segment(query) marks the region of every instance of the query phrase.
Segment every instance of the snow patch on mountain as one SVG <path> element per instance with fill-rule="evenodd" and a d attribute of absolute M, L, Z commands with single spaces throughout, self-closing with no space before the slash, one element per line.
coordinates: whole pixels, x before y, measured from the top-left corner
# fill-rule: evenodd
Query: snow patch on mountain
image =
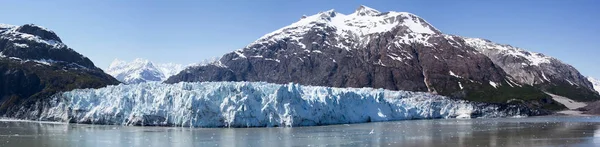
<path fill-rule="evenodd" d="M 545 63 L 550 63 L 552 58 L 544 55 L 540 53 L 538 53 L 527 51 L 520 48 L 515 47 L 508 45 L 495 43 L 488 40 L 477 38 L 465 38 L 467 37 L 463 38 L 465 40 L 466 44 L 476 49 L 481 51 L 484 50 L 500 50 L 500 52 L 507 56 L 514 56 L 514 57 L 526 59 L 526 61 L 529 63 L 525 63 L 525 65 L 532 66 L 538 66 Z"/>
<path fill-rule="evenodd" d="M 545 93 L 551 96 L 555 101 L 564 105 L 570 110 L 574 110 L 578 108 L 585 107 L 587 104 L 583 102 L 578 102 L 574 100 L 561 96 L 552 94 L 550 93 Z"/>
<path fill-rule="evenodd" d="M 500 85 L 492 81 L 489 81 L 489 84 L 495 88 L 496 88 Z"/>
<path fill-rule="evenodd" d="M 462 78 L 462 77 L 455 74 L 454 72 L 450 71 L 449 72 L 450 75 L 455 77 L 458 78 Z"/>
<path fill-rule="evenodd" d="M 38 59 L 34 60 L 30 59 L 23 59 L 16 57 L 9 57 L 0 52 L 0 58 L 6 58 L 15 61 L 19 62 L 22 64 L 30 62 L 37 63 L 35 64 L 46 66 L 51 66 L 56 64 L 60 64 L 63 65 L 62 69 L 90 69 L 86 67 L 78 64 L 76 63 L 71 63 L 63 61 L 58 61 L 51 59 Z"/>
<path fill-rule="evenodd" d="M 156 81 L 164 81 L 169 77 L 178 73 L 187 67 L 183 65 L 179 64 L 170 63 L 162 64 L 156 64 L 149 61 L 149 60 L 138 58 L 130 62 L 124 61 L 117 59 L 114 60 L 107 69 L 106 72 L 110 75 L 114 77 L 118 80 L 127 84 L 131 84 L 138 83 Z"/>
<path fill-rule="evenodd" d="M 600 80 L 596 79 L 592 77 L 587 77 L 588 80 L 592 83 L 594 90 L 595 90 L 600 93 Z"/>
<path fill-rule="evenodd" d="M 395 91 L 367 88 L 337 88 L 310 86 L 303 86 L 295 84 L 280 85 L 257 82 L 218 82 L 190 83 L 183 82 L 175 84 L 147 83 L 111 86 L 99 89 L 83 89 L 57 94 L 48 105 L 41 105 L 40 111 L 32 111 L 30 116 L 40 116 L 38 120 L 101 124 L 136 125 L 184 126 L 197 127 L 243 127 L 288 126 L 307 126 L 322 125 L 415 119 L 444 118 L 498 117 L 521 115 L 522 111 L 517 109 L 513 111 L 500 111 L 500 107 L 493 105 L 481 105 L 463 100 L 450 99 L 442 96 L 418 92 Z"/>
<path fill-rule="evenodd" d="M 16 47 L 23 48 L 27 48 L 30 47 L 26 44 L 17 43 L 13 43 L 13 45 Z"/>

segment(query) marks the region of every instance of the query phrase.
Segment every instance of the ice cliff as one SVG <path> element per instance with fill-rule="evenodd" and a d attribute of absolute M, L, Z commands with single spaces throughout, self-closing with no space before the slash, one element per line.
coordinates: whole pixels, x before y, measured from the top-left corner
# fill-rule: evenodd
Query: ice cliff
<path fill-rule="evenodd" d="M 36 108 L 29 110 L 24 110 L 26 116 L 37 116 L 36 120 L 49 121 L 57 121 L 77 123 L 131 125 L 183 126 L 188 127 L 263 127 L 286 126 L 305 126 L 356 123 L 397 120 L 443 118 L 501 117 L 521 115 L 527 115 L 528 111 L 522 107 L 475 103 L 462 100 L 451 99 L 441 96 L 418 92 L 393 91 L 380 89 L 364 88 L 338 88 L 307 86 L 292 84 L 285 85 L 256 82 L 205 82 L 203 83 L 181 83 L 173 84 L 151 83 L 111 86 L 99 89 L 82 89 L 61 93 L 53 96 L 51 101 L 38 104 Z"/>

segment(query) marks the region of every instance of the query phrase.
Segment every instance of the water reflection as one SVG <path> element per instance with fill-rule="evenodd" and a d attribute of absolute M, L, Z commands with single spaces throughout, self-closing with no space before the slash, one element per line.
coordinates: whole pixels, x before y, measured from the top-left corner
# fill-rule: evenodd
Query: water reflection
<path fill-rule="evenodd" d="M 0 146 L 95 146 L 99 147 L 138 146 L 154 146 L 158 147 L 171 146 L 305 146 L 309 145 L 352 146 L 501 146 L 593 146 L 600 143 L 600 117 L 536 117 L 534 118 L 524 118 L 453 120 L 422 120 L 342 125 L 310 127 L 282 128 L 184 128 L 162 127 L 133 127 L 63 124 L 31 122 L 0 121 Z"/>

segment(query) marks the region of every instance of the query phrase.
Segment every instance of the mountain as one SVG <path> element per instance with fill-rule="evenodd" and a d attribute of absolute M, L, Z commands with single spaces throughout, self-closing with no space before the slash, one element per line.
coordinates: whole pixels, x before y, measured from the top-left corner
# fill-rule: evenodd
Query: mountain
<path fill-rule="evenodd" d="M 381 12 L 365 6 L 360 6 L 354 13 L 346 15 L 330 10 L 302 18 L 297 22 L 265 35 L 242 49 L 226 54 L 213 64 L 191 67 L 168 79 L 166 83 L 205 81 L 260 81 L 272 83 L 285 83 L 292 82 L 307 85 L 339 87 L 368 87 L 398 90 L 430 92 L 452 97 L 480 102 L 522 104 L 535 108 L 554 109 L 565 109 L 563 105 L 554 101 L 545 91 L 557 92 L 553 89 L 566 87 L 568 92 L 558 93 L 584 93 L 585 97 L 578 99 L 587 101 L 600 99 L 599 94 L 590 94 L 589 83 L 581 80 L 579 72 L 558 61 L 553 64 L 525 71 L 523 73 L 542 71 L 549 76 L 545 83 L 552 86 L 539 85 L 528 80 L 526 76 L 517 76 L 518 72 L 510 70 L 523 70 L 523 68 L 511 68 L 512 64 L 506 63 L 493 57 L 494 53 L 485 52 L 487 45 L 479 46 L 477 40 L 443 33 L 423 19 L 413 14 L 405 12 Z M 513 59 L 520 64 L 535 65 L 547 65 L 542 63 Z M 573 85 L 560 84 L 567 80 L 559 80 L 566 77 Z M 532 74 L 538 83 L 540 74 Z M 548 72 L 554 69 L 558 72 Z"/>
<path fill-rule="evenodd" d="M 106 74 L 99 68 L 94 65 L 88 58 L 78 53 L 64 44 L 60 38 L 52 31 L 40 26 L 29 24 L 19 26 L 0 24 L 0 74 L 0 104 L 0 114 L 7 116 L 14 116 L 22 106 L 31 106 L 30 109 L 36 109 L 40 106 L 32 106 L 34 103 L 42 101 L 46 99 L 57 92 L 66 91 L 79 88 L 98 88 L 120 83 L 117 80 Z"/>
<path fill-rule="evenodd" d="M 127 84 L 133 84 L 152 81 L 164 81 L 169 77 L 183 70 L 185 66 L 178 64 L 171 63 L 163 64 L 156 64 L 149 61 L 145 59 L 137 58 L 131 62 L 121 61 L 123 60 L 116 59 L 111 63 L 106 72 L 120 81 Z"/>
<path fill-rule="evenodd" d="M 51 99 L 55 102 L 38 111 L 30 111 L 22 115 L 40 117 L 36 120 L 99 124 L 204 127 L 262 127 L 285 126 L 306 126 L 357 123 L 413 119 L 498 117 L 534 115 L 539 112 L 532 112 L 523 107 L 505 107 L 492 104 L 484 104 L 452 99 L 442 96 L 421 92 L 392 91 L 379 89 L 365 88 L 338 88 L 311 86 L 304 86 L 296 84 L 272 84 L 261 82 L 213 82 L 168 84 L 152 82 L 130 85 L 120 85 L 97 89 L 80 89 L 58 94 Z"/>

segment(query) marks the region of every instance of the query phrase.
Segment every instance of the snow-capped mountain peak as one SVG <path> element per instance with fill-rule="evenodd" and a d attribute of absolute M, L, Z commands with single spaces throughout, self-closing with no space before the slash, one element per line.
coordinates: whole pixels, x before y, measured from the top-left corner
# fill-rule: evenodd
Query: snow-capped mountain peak
<path fill-rule="evenodd" d="M 138 64 L 144 67 L 148 68 L 152 68 L 154 67 L 153 63 L 146 59 L 139 58 L 135 58 L 137 59 L 134 59 L 132 63 Z"/>
<path fill-rule="evenodd" d="M 405 33 L 416 34 L 438 34 L 442 33 L 423 19 L 411 13 L 405 12 L 398 12 L 392 11 L 382 13 L 374 9 L 364 6 L 360 6 L 354 13 L 347 15 L 332 10 L 321 12 L 311 16 L 302 17 L 299 21 L 270 33 L 265 35 L 249 45 L 248 47 L 258 44 L 270 43 L 285 39 L 294 40 L 299 43 L 302 38 L 302 36 L 314 30 L 320 30 L 335 29 L 335 35 L 344 37 L 345 38 L 355 38 L 359 40 L 371 34 L 384 33 L 400 27 L 404 30 Z M 306 46 L 306 44 L 302 44 L 301 46 Z"/>
<path fill-rule="evenodd" d="M 120 70 L 127 70 L 128 67 L 133 67 L 133 66 L 137 67 L 146 68 L 154 68 L 152 64 L 148 60 L 139 58 L 137 58 L 133 60 L 134 61 L 128 63 L 128 62 L 123 60 L 117 59 L 113 60 L 108 69 L 116 69 L 111 71 L 112 72 L 117 72 Z"/>
<path fill-rule="evenodd" d="M 111 63 L 106 72 L 114 77 L 118 80 L 125 83 L 130 84 L 146 82 L 153 81 L 164 81 L 169 77 L 179 72 L 185 68 L 185 66 L 178 64 L 171 63 L 163 64 L 156 64 L 146 59 L 138 58 L 130 62 L 125 61 L 116 59 Z"/>
<path fill-rule="evenodd" d="M 33 24 L 26 24 L 22 26 L 17 26 L 5 24 L 0 24 L 0 34 L 3 38 L 8 39 L 11 41 L 21 41 L 25 40 L 32 41 L 45 44 L 50 46 L 54 48 L 61 48 L 65 47 L 60 38 L 52 31 L 44 27 Z"/>
<path fill-rule="evenodd" d="M 592 77 L 587 77 L 587 78 L 592 84 L 594 89 L 600 93 L 600 80 L 596 79 Z"/>
<path fill-rule="evenodd" d="M 27 24 L 19 26 L 7 24 L 0 24 L 0 58 L 6 58 L 23 63 L 28 63 L 33 62 L 39 65 L 46 66 L 61 65 L 66 69 L 93 69 L 97 68 L 88 58 L 78 53 L 74 50 L 66 46 L 55 32 L 51 30 L 41 26 L 33 24 Z"/>
<path fill-rule="evenodd" d="M 125 66 L 127 62 L 122 60 L 116 59 L 114 59 L 112 63 L 109 65 L 109 69 L 112 68 L 119 68 Z"/>
<path fill-rule="evenodd" d="M 372 16 L 382 13 L 381 12 L 372 8 L 362 5 L 352 14 L 357 15 L 363 16 L 367 15 Z"/>

